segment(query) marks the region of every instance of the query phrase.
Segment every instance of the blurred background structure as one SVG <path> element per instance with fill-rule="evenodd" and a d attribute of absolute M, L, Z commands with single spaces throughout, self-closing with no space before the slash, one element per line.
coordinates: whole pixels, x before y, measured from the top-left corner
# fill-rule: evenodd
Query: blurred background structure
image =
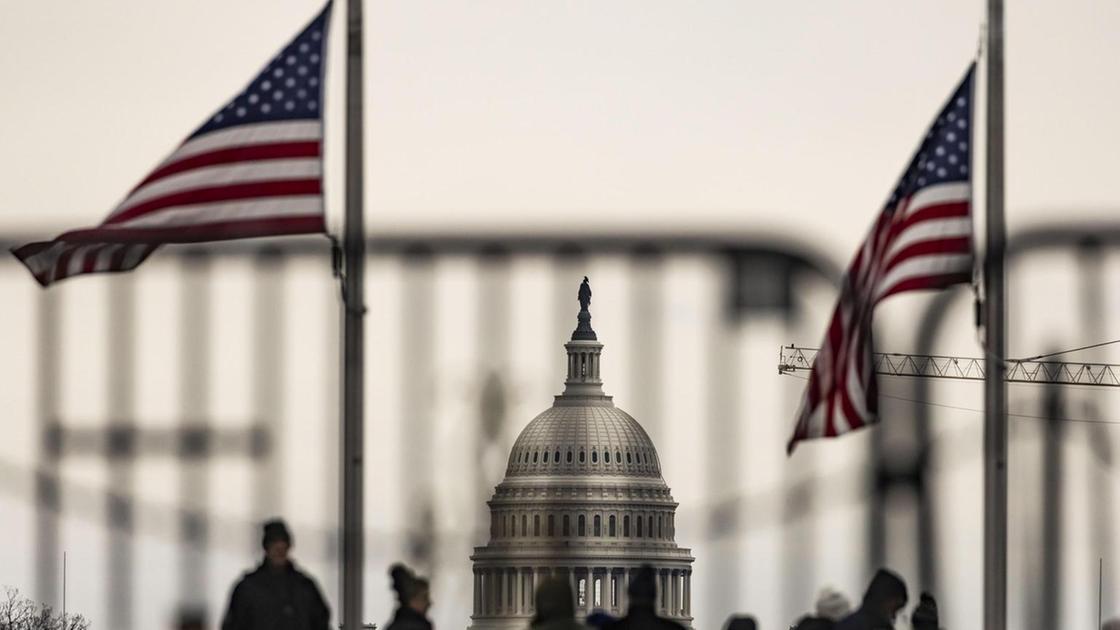
<path fill-rule="evenodd" d="M 577 283 L 587 274 L 595 287 L 595 329 L 610 341 L 602 368 L 616 402 L 639 418 L 657 445 L 677 500 L 677 538 L 692 547 L 694 627 L 715 627 L 732 612 L 750 611 L 766 627 L 781 627 L 809 609 L 820 587 L 831 584 L 856 600 L 876 565 L 900 570 L 912 587 L 937 593 L 946 627 L 969 627 L 979 612 L 981 391 L 976 383 L 883 377 L 882 425 L 839 440 L 805 445 L 788 461 L 783 450 L 805 381 L 776 374 L 781 344 L 816 345 L 833 302 L 841 261 L 796 239 L 746 233 L 413 234 L 370 239 L 368 272 L 367 619 L 380 623 L 391 613 L 386 567 L 400 558 L 432 576 L 438 626 L 466 627 L 472 604 L 471 548 L 487 540 L 487 500 L 502 476 L 513 437 L 557 395 L 566 367 L 556 345 L 575 325 Z M 168 626 L 176 610 L 201 610 L 217 621 L 235 577 L 259 560 L 259 522 L 277 514 L 289 519 L 295 538 L 294 557 L 318 577 L 337 613 L 338 429 L 338 298 L 325 238 L 164 249 L 138 273 L 81 280 L 42 292 L 12 258 L 0 259 L 0 292 L 10 297 L 0 316 L 0 347 L 5 348 L 5 438 L 0 443 L 0 514 L 10 547 L 33 547 L 34 554 L 7 551 L 0 578 L 49 603 L 59 601 L 61 553 L 69 554 L 69 603 L 101 627 L 127 630 Z M 1098 557 L 1105 561 L 1104 617 L 1115 615 L 1116 486 L 1111 459 L 1117 391 L 1015 384 L 1011 389 L 1011 625 L 1024 628 L 1083 627 L 1095 619 Z M 1120 223 L 1064 223 L 1010 235 L 1011 351 L 1031 354 L 1104 340 L 1120 293 L 1108 285 Z M 886 302 L 879 317 L 879 350 L 976 355 L 970 291 Z M 1116 350 L 1108 346 L 1081 358 L 1106 361 Z"/>

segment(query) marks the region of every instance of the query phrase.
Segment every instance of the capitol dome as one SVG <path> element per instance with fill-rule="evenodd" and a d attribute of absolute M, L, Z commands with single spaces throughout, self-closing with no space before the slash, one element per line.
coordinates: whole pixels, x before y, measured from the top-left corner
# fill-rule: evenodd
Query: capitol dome
<path fill-rule="evenodd" d="M 689 550 L 676 546 L 674 520 L 676 505 L 662 476 L 656 447 L 638 421 L 614 405 L 611 397 L 604 393 L 600 376 L 600 357 L 603 347 L 591 326 L 590 290 L 585 279 L 580 292 L 581 311 L 567 350 L 567 376 L 564 393 L 556 396 L 552 407 L 535 417 L 522 431 L 511 450 L 506 473 L 488 504 L 491 512 L 490 541 L 473 553 L 474 585 L 473 630 L 526 629 L 534 612 L 533 593 L 542 579 L 553 575 L 568 578 L 576 598 L 577 617 L 599 609 L 617 617 L 626 613 L 628 582 L 640 566 L 648 563 L 656 569 L 658 591 L 656 607 L 660 615 L 691 625 L 691 557 Z"/>

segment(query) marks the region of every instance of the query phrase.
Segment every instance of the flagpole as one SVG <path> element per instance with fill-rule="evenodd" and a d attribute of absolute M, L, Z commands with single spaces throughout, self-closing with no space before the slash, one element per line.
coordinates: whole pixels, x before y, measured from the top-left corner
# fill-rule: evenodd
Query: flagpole
<path fill-rule="evenodd" d="M 987 89 L 986 206 L 987 222 L 984 273 L 986 350 L 985 362 L 984 486 L 984 630 L 1006 630 L 1007 543 L 1007 419 L 1005 362 L 1006 350 L 1006 316 L 1004 272 L 1005 238 L 1004 197 L 1004 109 L 1003 0 L 988 0 L 987 55 Z"/>
<path fill-rule="evenodd" d="M 348 0 L 347 29 L 346 207 L 344 241 L 344 303 L 342 451 L 342 597 L 342 630 L 361 630 L 363 611 L 364 518 L 363 483 L 364 425 L 364 284 L 365 240 L 363 214 L 363 114 L 362 11 L 361 0 Z"/>

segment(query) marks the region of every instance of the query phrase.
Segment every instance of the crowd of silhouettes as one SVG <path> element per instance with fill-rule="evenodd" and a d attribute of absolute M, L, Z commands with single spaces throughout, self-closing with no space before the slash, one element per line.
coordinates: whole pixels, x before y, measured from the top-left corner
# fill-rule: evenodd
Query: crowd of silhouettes
<path fill-rule="evenodd" d="M 245 574 L 234 587 L 221 626 L 221 630 L 329 630 L 330 611 L 313 579 L 298 569 L 289 555 L 293 542 L 292 535 L 282 520 L 265 522 L 262 538 L 263 559 L 255 569 Z M 577 630 L 591 628 L 610 630 L 684 630 L 682 623 L 657 615 L 657 589 L 656 572 L 651 565 L 642 565 L 628 585 L 629 606 L 625 616 L 617 619 L 602 611 L 595 611 L 583 620 L 577 619 L 572 587 L 567 578 L 553 577 L 543 579 L 535 593 L 536 612 L 529 624 L 529 630 Z M 908 602 L 907 586 L 900 576 L 886 569 L 879 569 L 873 577 L 858 607 L 854 611 L 844 594 L 831 589 L 824 589 L 818 597 L 813 611 L 796 621 L 790 630 L 893 630 L 896 619 Z M 429 581 L 401 564 L 394 564 L 389 571 L 392 588 L 396 595 L 397 608 L 384 630 L 431 630 L 433 626 L 427 615 L 432 603 Z M 932 596 L 924 591 L 910 617 L 912 630 L 940 630 L 937 605 Z M 723 630 L 759 630 L 754 617 L 734 615 L 725 622 Z M 202 614 L 184 614 L 178 622 L 181 629 L 201 629 L 205 623 Z"/>

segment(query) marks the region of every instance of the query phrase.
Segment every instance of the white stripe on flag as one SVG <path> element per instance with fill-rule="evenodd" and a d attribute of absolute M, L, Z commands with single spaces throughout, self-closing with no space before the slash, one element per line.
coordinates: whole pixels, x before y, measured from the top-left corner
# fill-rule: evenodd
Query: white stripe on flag
<path fill-rule="evenodd" d="M 104 225 L 99 228 L 107 231 L 124 228 L 168 227 L 188 225 L 193 226 L 227 221 L 292 217 L 310 215 L 322 215 L 322 195 L 305 195 L 239 201 L 177 206 L 142 215 L 121 223 Z"/>
<path fill-rule="evenodd" d="M 880 281 L 874 299 L 878 300 L 900 283 L 910 279 L 927 276 L 933 276 L 961 272 L 970 272 L 972 268 L 972 254 L 931 254 L 910 258 L 891 269 Z"/>
<path fill-rule="evenodd" d="M 918 211 L 927 207 L 950 203 L 969 202 L 971 198 L 971 187 L 969 182 L 955 182 L 932 185 L 918 191 L 909 201 L 906 208 L 906 216 Z"/>
<path fill-rule="evenodd" d="M 322 140 L 322 122 L 317 120 L 294 120 L 244 125 L 218 130 L 187 141 L 160 163 L 160 167 L 187 157 L 212 151 L 241 146 L 291 141 Z"/>
<path fill-rule="evenodd" d="M 117 215 L 137 205 L 155 198 L 204 187 L 214 187 L 233 184 L 248 183 L 294 179 L 309 179 L 321 177 L 321 159 L 317 157 L 310 158 L 295 158 L 231 164 L 205 167 L 175 174 L 152 182 L 135 191 L 114 210 L 110 217 Z"/>
<path fill-rule="evenodd" d="M 925 220 L 917 223 L 901 232 L 895 239 L 890 249 L 884 259 L 884 263 L 889 262 L 894 255 L 913 244 L 926 241 L 960 237 L 970 237 L 972 233 L 972 222 L 971 217 L 951 217 Z"/>

